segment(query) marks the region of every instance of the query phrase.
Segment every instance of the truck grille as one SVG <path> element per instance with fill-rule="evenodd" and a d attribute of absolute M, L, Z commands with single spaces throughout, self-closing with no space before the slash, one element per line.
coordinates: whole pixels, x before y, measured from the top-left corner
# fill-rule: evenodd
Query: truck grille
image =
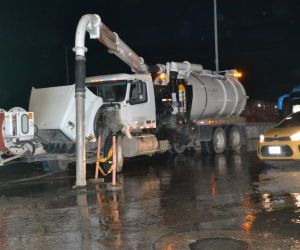
<path fill-rule="evenodd" d="M 290 147 L 291 146 L 285 145 L 280 145 L 281 150 L 281 154 L 270 154 L 269 151 L 269 146 L 262 146 L 261 151 L 261 155 L 265 157 L 288 157 L 293 155 L 293 151 L 292 150 Z"/>
<path fill-rule="evenodd" d="M 290 137 L 265 137 L 265 142 L 280 141 L 290 141 Z"/>

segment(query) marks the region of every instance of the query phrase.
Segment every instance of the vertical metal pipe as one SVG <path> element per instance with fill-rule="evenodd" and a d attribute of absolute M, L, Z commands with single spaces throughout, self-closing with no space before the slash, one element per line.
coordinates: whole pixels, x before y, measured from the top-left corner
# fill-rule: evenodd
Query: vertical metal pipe
<path fill-rule="evenodd" d="M 116 169 L 117 159 L 116 152 L 117 154 L 116 145 L 116 137 L 117 136 L 113 135 L 113 165 L 112 180 L 112 186 L 115 186 L 116 184 Z"/>
<path fill-rule="evenodd" d="M 99 170 L 100 164 L 99 159 L 100 161 L 101 146 L 101 137 L 99 134 L 98 138 L 97 151 L 97 159 L 95 173 L 95 179 L 98 179 Z"/>
<path fill-rule="evenodd" d="M 171 88 L 172 102 L 172 114 L 174 114 L 174 115 L 178 113 L 178 102 L 177 98 L 178 88 L 177 84 L 178 68 L 176 63 L 175 62 L 171 62 L 170 67 L 169 79 L 169 83 Z"/>
<path fill-rule="evenodd" d="M 86 32 L 89 32 L 90 38 L 95 39 L 100 37 L 100 30 L 101 20 L 99 16 L 95 15 L 89 14 L 82 16 L 77 26 L 75 38 L 75 46 L 73 50 L 76 56 L 75 61 L 75 87 L 76 109 L 76 182 L 75 187 L 86 186 L 86 155 L 85 132 L 85 79 L 86 75 L 85 52 L 88 50 L 85 46 L 85 36 Z"/>
<path fill-rule="evenodd" d="M 219 72 L 219 63 L 218 46 L 218 35 L 217 18 L 217 0 L 214 0 L 214 29 L 215 45 L 215 61 L 216 71 Z"/>
<path fill-rule="evenodd" d="M 76 187 L 86 186 L 86 155 L 85 132 L 85 56 L 76 56 L 75 65 L 75 87 L 76 109 L 76 183 Z"/>

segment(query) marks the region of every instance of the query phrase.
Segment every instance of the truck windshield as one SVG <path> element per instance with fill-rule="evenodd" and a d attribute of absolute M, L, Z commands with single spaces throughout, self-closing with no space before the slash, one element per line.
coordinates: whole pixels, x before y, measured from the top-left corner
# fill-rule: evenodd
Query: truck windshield
<path fill-rule="evenodd" d="M 300 112 L 295 112 L 297 113 L 294 113 L 288 116 L 277 125 L 276 127 L 279 128 L 293 127 L 300 126 Z"/>
<path fill-rule="evenodd" d="M 90 85 L 89 88 L 93 93 L 103 98 L 103 102 L 122 102 L 125 98 L 127 86 L 127 82 L 128 81 L 124 80 L 122 81 L 118 81 L 108 82 L 102 83 L 96 86 Z"/>

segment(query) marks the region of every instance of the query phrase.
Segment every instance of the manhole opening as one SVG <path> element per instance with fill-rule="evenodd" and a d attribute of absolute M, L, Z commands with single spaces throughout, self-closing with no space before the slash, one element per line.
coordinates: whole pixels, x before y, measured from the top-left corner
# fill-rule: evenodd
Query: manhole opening
<path fill-rule="evenodd" d="M 248 249 L 248 243 L 244 241 L 240 240 L 230 239 L 232 238 L 225 238 L 218 237 L 214 238 L 207 238 L 198 240 L 190 244 L 189 245 L 190 249 L 193 250 L 220 250 L 218 249 L 227 250 L 243 250 Z"/>

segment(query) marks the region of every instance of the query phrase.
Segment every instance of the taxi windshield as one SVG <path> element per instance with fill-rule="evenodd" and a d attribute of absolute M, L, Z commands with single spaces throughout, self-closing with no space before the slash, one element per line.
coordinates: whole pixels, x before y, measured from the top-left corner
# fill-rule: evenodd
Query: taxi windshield
<path fill-rule="evenodd" d="M 300 126 L 300 112 L 295 112 L 297 113 L 294 113 L 290 115 L 283 119 L 280 123 L 276 125 L 276 128 L 280 128 L 293 127 Z"/>

